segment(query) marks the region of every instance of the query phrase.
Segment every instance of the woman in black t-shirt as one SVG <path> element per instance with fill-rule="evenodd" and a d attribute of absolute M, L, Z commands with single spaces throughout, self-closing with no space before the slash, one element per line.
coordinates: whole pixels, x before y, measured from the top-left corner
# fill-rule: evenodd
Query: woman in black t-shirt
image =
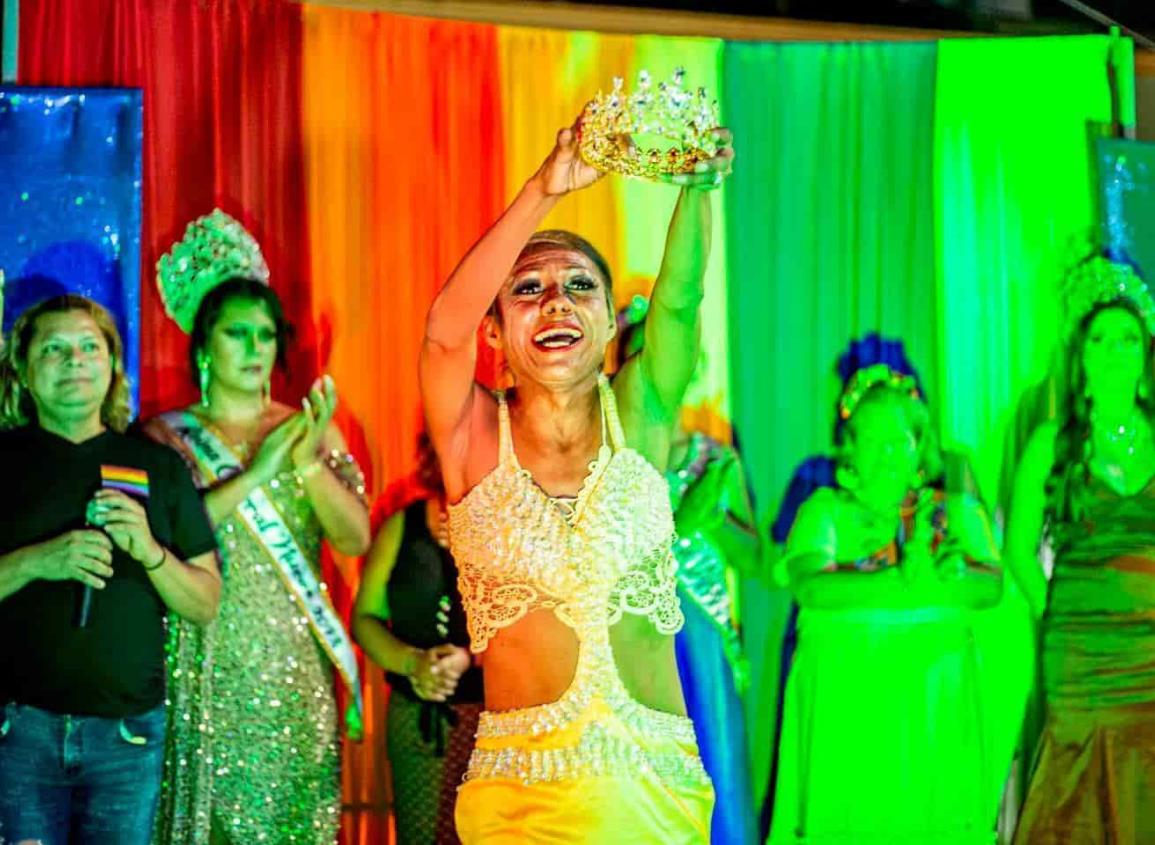
<path fill-rule="evenodd" d="M 369 658 L 384 668 L 391 688 L 386 725 L 387 749 L 391 765 L 393 802 L 398 845 L 459 843 L 454 827 L 454 803 L 472 748 L 482 701 L 481 673 L 470 657 L 464 612 L 456 585 L 456 569 L 448 549 L 441 474 L 428 439 L 423 435 L 418 445 L 417 483 L 422 492 L 412 503 L 389 516 L 378 531 L 367 559 L 353 614 L 352 633 Z"/>

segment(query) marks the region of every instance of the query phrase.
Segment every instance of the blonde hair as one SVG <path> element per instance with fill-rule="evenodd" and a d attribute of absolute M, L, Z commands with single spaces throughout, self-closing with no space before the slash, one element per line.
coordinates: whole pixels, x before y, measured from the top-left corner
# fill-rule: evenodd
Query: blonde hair
<path fill-rule="evenodd" d="M 101 305 L 85 297 L 73 294 L 66 294 L 46 299 L 26 310 L 17 318 L 0 357 L 0 427 L 11 428 L 28 424 L 37 419 L 36 407 L 32 395 L 23 382 L 26 373 L 28 352 L 39 318 L 48 314 L 78 311 L 90 316 L 104 336 L 111 358 L 111 381 L 100 410 L 101 421 L 116 432 L 124 432 L 131 419 L 129 382 L 123 366 L 123 344 L 111 314 Z"/>

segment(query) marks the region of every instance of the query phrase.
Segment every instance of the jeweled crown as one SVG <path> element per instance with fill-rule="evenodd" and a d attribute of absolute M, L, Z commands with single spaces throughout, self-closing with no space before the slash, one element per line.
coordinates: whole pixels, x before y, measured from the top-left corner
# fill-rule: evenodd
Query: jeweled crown
<path fill-rule="evenodd" d="M 246 278 L 268 284 L 269 270 L 256 240 L 237 220 L 219 209 L 189 223 L 183 238 L 157 261 L 157 283 L 166 312 L 186 334 L 192 331 L 197 311 L 204 296 L 221 283 L 233 278 Z"/>
<path fill-rule="evenodd" d="M 877 385 L 884 384 L 891 388 L 907 394 L 916 399 L 922 398 L 917 381 L 914 376 L 894 369 L 885 363 L 877 363 L 857 370 L 849 380 L 840 398 L 838 408 L 839 415 L 842 420 L 848 420 L 867 393 Z"/>
<path fill-rule="evenodd" d="M 713 132 L 720 124 L 718 105 L 702 87 L 691 93 L 683 88 L 684 71 L 678 68 L 668 82 L 654 84 L 648 72 L 639 72 L 637 91 L 625 92 L 623 79 L 615 77 L 611 94 L 600 93 L 586 105 L 579 122 L 579 152 L 587 163 L 604 172 L 615 172 L 630 176 L 653 179 L 667 175 L 692 172 L 697 163 L 711 158 L 717 153 L 718 144 Z M 665 150 L 654 147 L 643 148 L 635 144 L 635 136 L 659 136 L 672 144 Z"/>
<path fill-rule="evenodd" d="M 1155 299 L 1135 267 L 1124 261 L 1117 261 L 1102 255 L 1095 255 L 1080 262 L 1065 277 L 1063 285 L 1063 298 L 1066 310 L 1068 331 L 1072 330 L 1095 306 L 1123 299 L 1130 300 L 1141 312 L 1149 332 L 1155 335 Z"/>

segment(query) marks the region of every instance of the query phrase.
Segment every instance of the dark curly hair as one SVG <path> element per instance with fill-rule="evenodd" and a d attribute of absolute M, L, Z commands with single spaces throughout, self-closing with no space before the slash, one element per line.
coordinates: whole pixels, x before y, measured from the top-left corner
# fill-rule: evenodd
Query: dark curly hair
<path fill-rule="evenodd" d="M 294 334 L 294 329 L 285 316 L 280 298 L 272 288 L 258 280 L 240 277 L 224 281 L 214 288 L 205 296 L 198 307 L 190 337 L 189 354 L 189 372 L 194 385 L 198 385 L 198 357 L 208 342 L 209 337 L 224 307 L 230 300 L 239 299 L 258 301 L 264 304 L 275 325 L 276 339 L 276 363 L 283 368 L 286 360 L 287 347 Z"/>

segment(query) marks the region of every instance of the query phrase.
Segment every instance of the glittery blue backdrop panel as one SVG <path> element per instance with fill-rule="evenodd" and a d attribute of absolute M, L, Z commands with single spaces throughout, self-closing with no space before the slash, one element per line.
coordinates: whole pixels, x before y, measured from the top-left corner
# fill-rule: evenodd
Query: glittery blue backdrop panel
<path fill-rule="evenodd" d="M 0 268 L 5 274 L 3 327 L 6 332 L 22 310 L 46 297 L 66 292 L 78 293 L 104 304 L 115 316 L 125 344 L 125 367 L 132 381 L 134 409 L 138 404 L 140 357 L 140 264 L 142 133 L 142 95 L 137 89 L 83 89 L 0 86 Z"/>
<path fill-rule="evenodd" d="M 1100 217 L 1105 245 L 1114 252 L 1120 252 L 1135 262 L 1147 280 L 1155 279 L 1155 144 L 1112 139 L 1099 141 L 1095 147 L 1099 176 Z"/>

